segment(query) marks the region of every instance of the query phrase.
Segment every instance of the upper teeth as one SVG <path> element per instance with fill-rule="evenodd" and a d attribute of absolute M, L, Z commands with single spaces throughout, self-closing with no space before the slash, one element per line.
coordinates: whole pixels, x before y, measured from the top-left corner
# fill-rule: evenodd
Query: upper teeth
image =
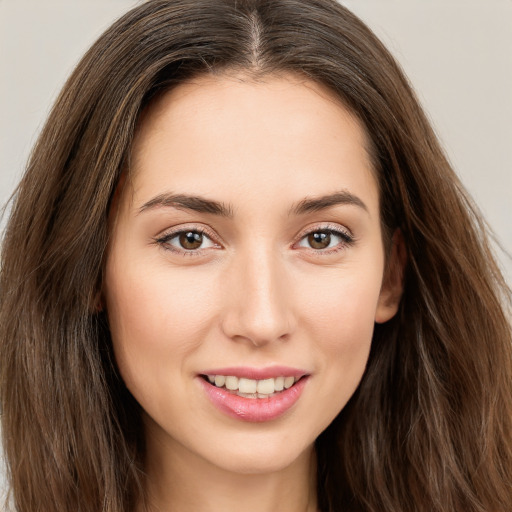
<path fill-rule="evenodd" d="M 237 391 L 240 393 L 247 394 L 270 395 L 277 391 L 290 388 L 298 379 L 292 376 L 285 377 L 281 376 L 273 378 L 258 380 L 243 378 L 239 378 L 235 376 L 213 375 L 208 375 L 208 381 L 218 387 L 222 387 L 225 386 L 228 390 Z"/>

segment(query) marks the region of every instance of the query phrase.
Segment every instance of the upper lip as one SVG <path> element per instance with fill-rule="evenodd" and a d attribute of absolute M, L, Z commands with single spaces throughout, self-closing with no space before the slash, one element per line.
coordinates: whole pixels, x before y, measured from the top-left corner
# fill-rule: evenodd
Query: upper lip
<path fill-rule="evenodd" d="M 235 367 L 213 368 L 200 373 L 203 375 L 214 375 L 235 376 L 239 378 L 245 378 L 257 380 L 262 380 L 271 378 L 292 376 L 296 378 L 299 378 L 309 374 L 309 372 L 296 368 L 285 366 L 278 366 L 276 365 L 262 368 L 239 366 Z"/>

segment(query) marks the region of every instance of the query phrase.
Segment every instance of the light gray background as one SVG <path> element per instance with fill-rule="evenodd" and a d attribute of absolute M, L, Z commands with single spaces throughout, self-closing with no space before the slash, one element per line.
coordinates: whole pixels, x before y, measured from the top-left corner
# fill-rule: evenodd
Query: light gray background
<path fill-rule="evenodd" d="M 512 254 L 512 27 L 512 0 L 346 0 L 341 2 L 363 18 L 385 42 L 401 63 L 416 89 L 455 168 L 487 218 L 505 250 Z M 66 78 L 87 48 L 114 19 L 139 2 L 132 0 L 0 0 L 0 205 L 6 202 L 20 177 L 27 157 L 52 103 Z M 512 260 L 500 251 L 499 256 L 508 279 L 512 284 Z"/>

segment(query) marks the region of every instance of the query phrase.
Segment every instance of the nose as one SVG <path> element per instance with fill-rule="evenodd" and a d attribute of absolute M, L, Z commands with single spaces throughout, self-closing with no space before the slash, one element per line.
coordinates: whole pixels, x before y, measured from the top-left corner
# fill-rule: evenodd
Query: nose
<path fill-rule="evenodd" d="M 280 340 L 285 341 L 295 330 L 296 319 L 293 310 L 293 297 L 284 263 L 271 249 L 254 251 L 250 254 L 240 255 L 235 258 L 227 273 L 223 286 L 223 296 L 227 298 L 224 308 L 222 320 L 222 331 L 230 338 L 237 341 L 244 341 L 258 347 Z"/>

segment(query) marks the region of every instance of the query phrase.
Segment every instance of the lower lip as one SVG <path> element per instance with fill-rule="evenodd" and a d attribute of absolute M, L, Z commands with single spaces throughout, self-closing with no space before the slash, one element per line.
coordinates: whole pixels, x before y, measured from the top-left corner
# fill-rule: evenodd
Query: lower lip
<path fill-rule="evenodd" d="M 205 381 L 202 377 L 198 377 L 199 380 L 210 400 L 219 410 L 228 415 L 237 419 L 249 422 L 263 422 L 272 420 L 277 418 L 290 409 L 299 399 L 309 377 L 303 377 L 291 387 L 268 398 L 246 398 L 233 394 L 224 388 L 219 388 Z"/>

